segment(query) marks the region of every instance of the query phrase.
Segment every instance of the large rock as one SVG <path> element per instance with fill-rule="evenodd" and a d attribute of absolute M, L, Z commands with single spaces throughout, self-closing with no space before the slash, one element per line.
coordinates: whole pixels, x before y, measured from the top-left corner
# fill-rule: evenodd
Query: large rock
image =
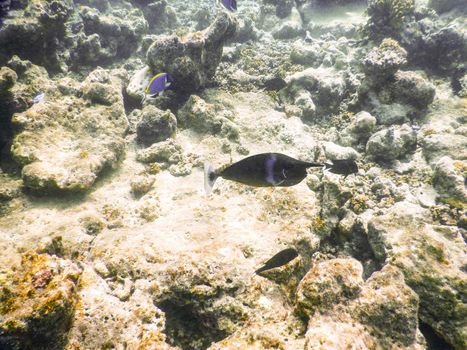
<path fill-rule="evenodd" d="M 445 200 L 450 198 L 467 204 L 467 191 L 465 187 L 465 183 L 467 174 L 467 163 L 464 161 L 454 161 L 449 156 L 443 157 L 435 164 L 433 178 L 433 185 L 437 190 L 438 192 Z"/>
<path fill-rule="evenodd" d="M 422 147 L 423 154 L 429 162 L 435 162 L 444 156 L 448 156 L 454 159 L 467 160 L 467 136 L 460 134 L 439 132 L 433 131 L 435 132 L 428 132 L 421 138 L 420 143 Z M 428 131 L 434 130 L 432 129 Z"/>
<path fill-rule="evenodd" d="M 234 122 L 234 114 L 219 104 L 214 104 L 208 103 L 200 97 L 195 95 L 191 95 L 187 102 L 178 113 L 178 121 L 183 128 L 189 128 L 201 133 L 206 133 L 226 137 L 234 140 L 239 138 L 239 128 Z"/>
<path fill-rule="evenodd" d="M 406 282 L 418 295 L 420 299 L 420 319 L 426 323 L 440 336 L 457 349 L 462 349 L 466 348 L 467 330 L 465 322 L 466 298 L 466 288 L 465 273 L 462 268 L 466 263 L 466 248 L 459 228 L 433 225 L 429 221 L 430 214 L 428 210 L 406 202 L 395 203 L 393 208 L 383 215 L 371 220 L 368 226 L 368 234 L 371 246 L 377 258 L 381 263 L 385 262 L 396 267 L 403 272 Z"/>
<path fill-rule="evenodd" d="M 43 101 L 35 104 L 24 112 L 15 114 L 12 121 L 17 131 L 13 141 L 11 151 L 14 158 L 22 168 L 22 176 L 26 187 L 43 193 L 60 192 L 83 192 L 90 188 L 102 170 L 115 164 L 122 153 L 124 148 L 123 136 L 128 126 L 124 111 L 121 79 L 102 69 L 97 69 L 89 75 L 80 86 L 75 82 L 68 82 L 75 88 L 60 91 L 60 85 L 46 94 Z M 71 90 L 78 95 L 71 94 Z"/>
<path fill-rule="evenodd" d="M 170 347 L 165 341 L 165 336 L 163 332 L 166 320 L 163 312 L 153 304 L 151 293 L 151 283 L 144 279 L 138 279 L 135 283 L 128 278 L 120 278 L 112 275 L 102 261 L 98 260 L 93 267 L 88 266 L 84 269 L 81 280 L 83 287 L 79 292 L 80 308 L 75 311 L 73 326 L 68 337 L 67 350 L 114 347 L 118 349 L 121 344 L 126 344 L 129 348 L 146 350 L 155 349 L 167 350 L 179 348 Z"/>
<path fill-rule="evenodd" d="M 49 349 L 54 350 L 63 349 L 67 339 L 67 333 L 71 325 L 74 312 L 78 300 L 77 289 L 78 280 L 81 273 L 78 267 L 70 261 L 45 254 L 38 254 L 30 252 L 22 256 L 21 266 L 0 275 L 2 287 L 0 291 L 0 349 Z"/>
<path fill-rule="evenodd" d="M 211 25 L 203 31 L 199 32 L 191 33 L 181 38 L 177 36 L 162 36 L 157 38 L 149 48 L 147 54 L 147 60 L 152 72 L 165 72 L 171 74 L 174 80 L 173 87 L 174 90 L 188 93 L 193 92 L 203 87 L 211 80 L 214 75 L 221 58 L 224 42 L 235 34 L 236 26 L 236 19 L 226 12 L 222 11 Z"/>
<path fill-rule="evenodd" d="M 360 143 L 366 143 L 376 125 L 377 120 L 374 116 L 369 113 L 365 111 L 361 111 L 356 114 L 350 125 L 345 128 L 340 135 L 341 142 L 345 145 L 356 145 Z"/>
<path fill-rule="evenodd" d="M 163 111 L 151 105 L 148 105 L 143 108 L 141 119 L 137 125 L 136 129 L 138 141 L 145 145 L 150 145 L 153 143 L 163 141 L 170 137 L 174 136 L 177 128 L 177 119 L 169 110 Z"/>
<path fill-rule="evenodd" d="M 418 296 L 405 284 L 403 274 L 395 267 L 387 265 L 380 271 L 373 273 L 367 281 L 363 283 L 362 274 L 362 266 L 357 260 L 349 259 L 333 259 L 316 263 L 300 283 L 297 293 L 297 310 L 309 317 L 308 329 L 306 336 L 306 349 L 315 349 L 317 345 L 324 349 L 332 349 L 344 347 L 350 344 L 359 344 L 359 349 L 389 348 L 395 344 L 400 348 L 409 349 L 422 349 L 421 340 L 418 334 Z"/>
<path fill-rule="evenodd" d="M 331 160 L 335 160 L 348 159 L 355 160 L 358 158 L 358 154 L 356 150 L 351 147 L 346 147 L 338 145 L 332 142 L 324 142 L 323 145 L 324 151 L 327 159 Z"/>
<path fill-rule="evenodd" d="M 398 69 L 407 63 L 407 52 L 394 40 L 386 37 L 378 47 L 372 49 L 364 58 L 362 64 L 366 77 L 371 80 L 372 85 L 379 85 L 383 83 L 394 76 Z"/>
<path fill-rule="evenodd" d="M 353 259 L 334 259 L 332 260 L 315 263 L 302 280 L 299 285 L 297 291 L 297 306 L 300 312 L 310 317 L 315 313 L 331 309 L 337 304 L 348 299 L 355 298 L 360 292 L 363 285 L 362 273 L 363 271 L 361 264 L 357 261 Z"/>
<path fill-rule="evenodd" d="M 293 105 L 297 104 L 301 110 L 301 117 L 305 120 L 312 120 L 312 118 L 328 115 L 337 112 L 340 104 L 346 95 L 346 86 L 345 81 L 342 75 L 336 73 L 333 69 L 325 68 L 309 68 L 301 72 L 298 72 L 286 78 L 287 86 L 281 91 L 280 96 L 283 101 Z"/>
<path fill-rule="evenodd" d="M 418 109 L 424 109 L 433 101 L 435 94 L 435 86 L 427 80 L 426 76 L 423 72 L 405 71 L 398 71 L 395 75 L 395 80 L 391 87 L 394 98 L 397 102 L 411 105 Z"/>
<path fill-rule="evenodd" d="M 81 6 L 79 13 L 84 29 L 84 33 L 79 33 L 76 47 L 72 52 L 72 58 L 74 69 L 78 69 L 82 64 L 93 64 L 107 62 L 117 58 L 127 58 L 137 50 L 139 42 L 148 29 L 148 23 L 144 18 L 140 10 L 135 9 L 131 11 L 115 11 L 111 13 L 102 13 L 96 8 Z"/>
<path fill-rule="evenodd" d="M 369 139 L 366 146 L 366 153 L 377 160 L 393 160 L 401 157 L 414 150 L 416 145 L 417 139 L 415 131 L 408 125 L 404 124 L 401 128 L 392 127 L 381 130 L 373 134 Z"/>
<path fill-rule="evenodd" d="M 305 32 L 302 27 L 302 20 L 299 12 L 294 8 L 293 8 L 290 14 L 273 30 L 272 34 L 274 38 L 279 39 L 290 39 L 301 35 Z"/>
<path fill-rule="evenodd" d="M 447 72 L 452 73 L 459 69 L 461 69 L 467 58 L 467 48 L 465 15 L 453 20 L 448 17 L 445 19 L 426 16 L 427 17 L 408 23 L 404 28 L 401 34 L 400 43 L 408 51 L 408 60 L 410 64 L 428 68 L 428 69 L 442 73 Z"/>

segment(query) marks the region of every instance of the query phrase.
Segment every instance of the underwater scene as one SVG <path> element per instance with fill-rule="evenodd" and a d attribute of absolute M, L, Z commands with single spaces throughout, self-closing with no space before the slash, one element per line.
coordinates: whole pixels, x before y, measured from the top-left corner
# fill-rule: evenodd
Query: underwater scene
<path fill-rule="evenodd" d="M 0 0 L 0 350 L 466 350 L 467 342 L 467 0 Z"/>

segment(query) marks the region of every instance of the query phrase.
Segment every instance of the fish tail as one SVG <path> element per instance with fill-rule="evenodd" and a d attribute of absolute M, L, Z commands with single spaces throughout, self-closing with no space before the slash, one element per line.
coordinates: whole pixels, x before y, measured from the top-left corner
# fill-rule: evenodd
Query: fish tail
<path fill-rule="evenodd" d="M 212 167 L 209 163 L 205 162 L 204 167 L 204 186 L 206 194 L 206 195 L 210 195 L 212 191 L 213 186 L 218 176 L 215 172 Z"/>
<path fill-rule="evenodd" d="M 260 273 L 269 269 L 265 266 L 262 267 L 256 270 L 255 271 L 254 273 L 258 275 Z"/>
<path fill-rule="evenodd" d="M 322 167 L 323 165 L 327 165 L 322 163 L 308 162 L 306 166 L 309 167 Z"/>

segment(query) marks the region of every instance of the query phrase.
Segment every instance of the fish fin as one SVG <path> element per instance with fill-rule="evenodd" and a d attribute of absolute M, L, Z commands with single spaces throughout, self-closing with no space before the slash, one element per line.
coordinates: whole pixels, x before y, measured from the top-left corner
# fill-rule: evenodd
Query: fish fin
<path fill-rule="evenodd" d="M 262 272 L 266 271 L 267 270 L 269 269 L 265 266 L 260 267 L 259 269 L 255 270 L 255 271 L 254 273 L 258 275 L 259 274 Z"/>
<path fill-rule="evenodd" d="M 159 96 L 163 96 L 164 90 L 163 90 L 159 92 L 158 95 Z"/>
<path fill-rule="evenodd" d="M 213 186 L 218 176 L 217 176 L 212 167 L 209 163 L 205 162 L 204 167 L 204 185 L 205 191 L 208 196 L 211 194 Z"/>
<path fill-rule="evenodd" d="M 141 105 L 143 105 L 147 97 L 147 95 L 145 94 L 143 94 L 143 97 L 141 101 Z"/>
<path fill-rule="evenodd" d="M 330 163 L 324 163 L 324 164 L 322 163 L 308 162 L 306 166 L 309 167 L 321 167 L 326 165 Z"/>

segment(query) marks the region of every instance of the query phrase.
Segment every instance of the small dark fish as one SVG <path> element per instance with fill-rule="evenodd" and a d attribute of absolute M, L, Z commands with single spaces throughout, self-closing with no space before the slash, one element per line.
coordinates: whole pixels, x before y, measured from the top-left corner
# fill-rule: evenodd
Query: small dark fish
<path fill-rule="evenodd" d="M 276 91 L 280 90 L 286 86 L 287 84 L 284 79 L 283 79 L 279 77 L 273 77 L 266 79 L 263 83 L 263 88 L 268 91 Z"/>
<path fill-rule="evenodd" d="M 143 99 L 143 103 L 146 96 L 153 97 L 157 95 L 159 96 L 163 95 L 164 91 L 171 85 L 172 81 L 172 80 L 171 76 L 167 73 L 160 73 L 156 75 L 150 80 L 150 81 L 145 91 L 145 95 Z"/>
<path fill-rule="evenodd" d="M 283 250 L 276 254 L 271 258 L 260 268 L 255 271 L 256 275 L 264 271 L 274 268 L 282 266 L 286 264 L 294 259 L 299 255 L 297 251 L 293 248 L 288 248 Z"/>
<path fill-rule="evenodd" d="M 351 174 L 355 174 L 358 173 L 358 167 L 357 163 L 353 160 L 349 159 L 346 159 L 342 160 L 332 160 L 332 163 L 325 163 L 325 169 L 329 169 L 329 171 L 335 174 L 344 175 L 344 177 L 346 177 Z"/>
<path fill-rule="evenodd" d="M 277 186 L 284 187 L 296 185 L 304 179 L 307 175 L 306 169 L 309 167 L 316 167 L 323 166 L 323 164 L 306 162 L 298 160 L 283 154 L 275 153 L 262 153 L 264 154 L 253 155 L 228 166 L 215 170 L 206 162 L 204 171 L 205 175 L 204 183 L 206 192 L 209 195 L 215 182 L 218 177 L 242 183 L 250 186 L 261 187 L 270 187 Z"/>
<path fill-rule="evenodd" d="M 228 10 L 232 12 L 235 12 L 237 9 L 237 4 L 236 0 L 222 0 L 222 5 Z"/>

